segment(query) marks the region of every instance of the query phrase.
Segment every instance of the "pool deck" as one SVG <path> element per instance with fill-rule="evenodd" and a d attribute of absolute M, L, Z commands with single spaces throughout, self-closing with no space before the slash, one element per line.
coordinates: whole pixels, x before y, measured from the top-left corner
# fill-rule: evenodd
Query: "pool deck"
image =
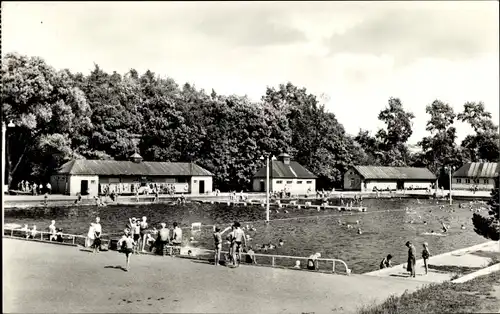
<path fill-rule="evenodd" d="M 490 241 L 478 245 L 430 257 L 428 264 L 436 266 L 448 266 L 482 268 L 486 268 L 492 259 L 476 255 L 472 253 L 479 251 L 500 253 L 500 243 L 497 241 Z M 443 282 L 451 279 L 456 274 L 453 272 L 447 272 L 430 269 L 426 276 L 422 258 L 416 261 L 416 278 L 409 278 L 409 274 L 406 270 L 406 263 L 394 266 L 393 267 L 366 273 L 364 275 L 388 278 L 392 278 L 396 277 L 405 278 L 410 281 L 414 280 L 435 283 Z M 482 275 L 483 271 L 478 271 L 478 275 Z M 469 276 L 471 279 L 475 276 Z M 420 253 L 420 252 L 417 248 L 417 252 Z"/>
<path fill-rule="evenodd" d="M 124 255 L 116 252 L 104 252 L 97 254 L 82 252 L 78 248 L 3 238 L 3 298 L 4 312 L 21 312 L 74 313 L 78 312 L 111 313 L 209 312 L 267 313 L 314 312 L 354 313 L 360 306 L 382 301 L 393 294 L 402 294 L 405 290 L 414 291 L 423 286 L 425 282 L 405 279 L 358 275 L 347 276 L 263 267 L 244 266 L 234 269 L 220 266 L 216 267 L 205 262 L 177 258 L 140 255 L 132 255 L 131 270 L 125 273 L 120 267 L 124 265 Z"/>

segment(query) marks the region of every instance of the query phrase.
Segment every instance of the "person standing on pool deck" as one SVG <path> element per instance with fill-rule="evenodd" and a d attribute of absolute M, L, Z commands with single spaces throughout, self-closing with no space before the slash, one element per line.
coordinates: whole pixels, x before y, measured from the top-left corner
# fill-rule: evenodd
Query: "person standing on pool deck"
<path fill-rule="evenodd" d="M 166 228 L 166 223 L 160 223 L 161 227 L 158 233 L 158 239 L 157 237 L 158 244 L 157 248 L 159 256 L 160 255 L 165 256 L 166 248 L 170 241 L 170 232 L 168 228 Z"/>
<path fill-rule="evenodd" d="M 131 233 L 126 232 L 125 233 L 122 237 L 118 242 L 118 246 L 121 248 L 121 252 L 125 254 L 126 258 L 126 266 L 125 270 L 127 271 L 129 270 L 130 262 L 130 256 L 133 252 L 133 248 L 136 244 L 133 240 L 130 234 Z"/>
<path fill-rule="evenodd" d="M 57 233 L 55 225 L 55 220 L 52 220 L 50 225 L 49 226 L 49 234 L 50 232 L 49 240 L 51 241 L 56 240 L 56 233 Z"/>
<path fill-rule="evenodd" d="M 407 271 L 410 272 L 410 277 L 411 277 L 415 278 L 416 274 L 415 274 L 416 254 L 416 249 L 414 245 L 409 241 L 408 242 L 407 240 L 406 245 L 409 249 L 408 252 Z"/>
<path fill-rule="evenodd" d="M 100 223 L 100 217 L 96 217 L 96 222 L 93 227 L 94 231 L 94 237 L 95 237 L 93 245 L 93 251 L 94 253 L 98 253 L 100 251 L 101 247 L 101 239 L 102 227 Z"/>
<path fill-rule="evenodd" d="M 139 224 L 140 226 L 140 236 L 142 240 L 139 246 L 140 246 L 140 250 L 143 252 L 145 252 L 145 247 L 147 235 L 146 237 L 146 229 L 148 228 L 147 217 L 143 215 L 142 220 Z"/>
<path fill-rule="evenodd" d="M 244 247 L 246 247 L 247 243 L 246 242 L 246 237 L 244 232 L 240 227 L 240 226 L 239 222 L 235 222 L 234 224 L 235 230 L 234 229 L 233 253 L 233 265 L 235 266 L 239 265 L 240 261 L 236 259 L 236 254 L 240 254 L 240 259 L 241 257 L 241 248 L 242 242 Z"/>
<path fill-rule="evenodd" d="M 182 242 L 182 229 L 179 227 L 178 226 L 177 222 L 174 222 L 173 225 L 174 229 L 173 230 L 172 243 L 175 248 L 174 247 L 175 251 L 177 251 L 178 249 L 180 255 L 180 249 Z M 174 250 L 173 251 L 173 255 L 175 255 Z"/>
<path fill-rule="evenodd" d="M 86 240 L 86 244 L 85 242 L 87 248 L 90 248 L 93 244 L 95 238 L 94 231 L 94 223 L 90 223 L 90 225 L 88 233 Z"/>
<path fill-rule="evenodd" d="M 220 255 L 222 248 L 222 234 L 224 234 L 227 230 L 231 229 L 231 227 L 227 227 L 226 229 L 221 232 L 220 228 L 218 227 L 216 227 L 213 236 L 214 236 L 215 254 L 215 266 L 218 266 L 220 261 Z"/>
<path fill-rule="evenodd" d="M 424 264 L 425 269 L 425 273 L 427 276 L 428 272 L 428 260 L 430 256 L 430 252 L 428 248 L 428 244 L 426 241 L 424 244 L 423 242 L 423 247 L 422 256 Z"/>

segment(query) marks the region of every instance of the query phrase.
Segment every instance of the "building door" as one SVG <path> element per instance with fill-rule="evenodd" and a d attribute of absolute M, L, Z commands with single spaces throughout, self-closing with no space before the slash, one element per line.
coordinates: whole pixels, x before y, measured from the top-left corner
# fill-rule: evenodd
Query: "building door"
<path fill-rule="evenodd" d="M 262 180 L 260 183 L 260 191 L 265 192 L 265 184 Z"/>
<path fill-rule="evenodd" d="M 404 181 L 402 180 L 397 180 L 397 190 L 403 190 L 404 188 Z"/>
<path fill-rule="evenodd" d="M 203 180 L 199 180 L 199 192 L 200 194 L 204 194 L 205 192 L 205 181 Z"/>
<path fill-rule="evenodd" d="M 81 182 L 81 186 L 80 191 L 81 195 L 86 195 L 88 194 L 88 190 L 89 184 L 88 180 L 82 180 Z"/>

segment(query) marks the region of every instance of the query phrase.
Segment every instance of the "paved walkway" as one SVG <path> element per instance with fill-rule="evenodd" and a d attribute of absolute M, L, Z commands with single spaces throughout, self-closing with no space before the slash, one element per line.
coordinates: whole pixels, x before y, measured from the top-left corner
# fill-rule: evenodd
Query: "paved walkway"
<path fill-rule="evenodd" d="M 428 264 L 436 266 L 447 266 L 483 268 L 488 266 L 491 258 L 479 256 L 471 253 L 479 251 L 492 252 L 500 252 L 499 241 L 491 241 L 482 244 L 430 257 Z M 433 269 L 430 269 L 426 276 L 422 258 L 416 262 L 416 278 L 408 278 L 409 274 L 406 270 L 406 263 L 394 266 L 393 267 L 367 273 L 363 274 L 365 275 L 381 277 L 404 277 L 410 280 L 433 282 L 443 282 L 451 279 L 456 274 L 453 272 L 446 272 Z"/>
<path fill-rule="evenodd" d="M 383 301 L 392 294 L 401 294 L 407 289 L 413 292 L 425 283 L 406 279 L 356 275 L 347 276 L 261 267 L 245 266 L 235 269 L 214 266 L 203 262 L 170 257 L 132 256 L 130 273 L 119 268 L 124 265 L 124 255 L 114 252 L 92 254 L 80 251 L 76 248 L 3 238 L 3 303 L 5 312 L 45 312 L 49 313 L 90 312 L 96 313 L 113 312 L 127 313 L 148 312 L 217 312 L 280 313 L 321 312 L 353 313 L 362 305 Z"/>

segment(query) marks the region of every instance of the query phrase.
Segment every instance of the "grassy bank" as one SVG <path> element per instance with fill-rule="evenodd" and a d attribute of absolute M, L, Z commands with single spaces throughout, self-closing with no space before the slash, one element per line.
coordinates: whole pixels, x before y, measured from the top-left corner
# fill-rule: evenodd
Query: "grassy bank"
<path fill-rule="evenodd" d="M 363 308 L 359 310 L 358 314 L 415 314 L 438 313 L 497 313 L 500 309 L 500 272 L 496 272 L 491 274 L 478 277 L 470 281 L 460 284 L 456 284 L 449 282 L 438 284 L 432 284 L 421 289 L 413 293 L 405 293 L 400 297 L 393 296 L 389 297 L 384 303 Z"/>

